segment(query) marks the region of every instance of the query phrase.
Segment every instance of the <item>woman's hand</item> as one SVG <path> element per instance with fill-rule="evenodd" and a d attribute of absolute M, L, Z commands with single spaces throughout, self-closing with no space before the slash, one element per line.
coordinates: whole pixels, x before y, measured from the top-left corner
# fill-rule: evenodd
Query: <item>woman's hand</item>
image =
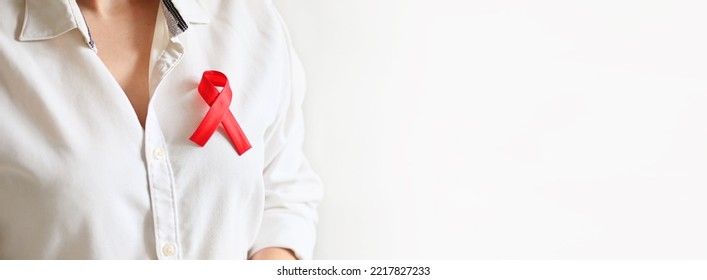
<path fill-rule="evenodd" d="M 293 251 L 289 249 L 274 247 L 266 248 L 259 251 L 254 254 L 251 258 L 251 260 L 297 260 Z"/>

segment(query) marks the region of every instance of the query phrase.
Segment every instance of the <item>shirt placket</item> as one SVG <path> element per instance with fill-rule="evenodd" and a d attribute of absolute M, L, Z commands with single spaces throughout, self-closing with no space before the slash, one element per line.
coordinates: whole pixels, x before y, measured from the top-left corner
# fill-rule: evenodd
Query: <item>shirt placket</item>
<path fill-rule="evenodd" d="M 179 239 L 179 220 L 177 214 L 178 202 L 175 195 L 176 191 L 172 169 L 169 158 L 168 147 L 162 130 L 155 112 L 153 102 L 150 102 L 145 127 L 145 153 L 150 191 L 153 217 L 156 252 L 159 259 L 180 259 L 182 254 Z M 177 38 L 173 37 L 163 53 L 155 63 L 154 70 L 150 83 L 153 94 L 152 100 L 154 100 L 162 82 L 167 75 L 179 62 L 183 55 L 183 47 Z"/>

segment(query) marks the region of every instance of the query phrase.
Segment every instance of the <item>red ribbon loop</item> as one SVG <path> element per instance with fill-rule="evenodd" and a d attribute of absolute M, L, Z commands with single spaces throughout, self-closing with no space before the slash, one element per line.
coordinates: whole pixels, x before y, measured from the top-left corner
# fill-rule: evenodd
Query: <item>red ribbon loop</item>
<path fill-rule="evenodd" d="M 198 127 L 190 138 L 190 140 L 203 147 L 214 133 L 221 123 L 234 146 L 240 156 L 252 147 L 237 121 L 229 109 L 232 99 L 232 92 L 226 75 L 219 71 L 204 71 L 198 90 L 201 96 L 210 107 L 206 115 Z M 222 87 L 220 93 L 217 87 Z"/>

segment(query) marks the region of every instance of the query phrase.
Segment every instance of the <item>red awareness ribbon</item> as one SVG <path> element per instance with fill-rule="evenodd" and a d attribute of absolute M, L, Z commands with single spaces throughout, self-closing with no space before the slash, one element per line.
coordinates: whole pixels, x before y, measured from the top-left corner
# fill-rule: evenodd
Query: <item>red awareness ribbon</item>
<path fill-rule="evenodd" d="M 203 147 L 214 133 L 221 123 L 234 146 L 238 154 L 241 155 L 247 151 L 252 147 L 237 121 L 229 109 L 232 99 L 232 92 L 226 75 L 220 72 L 211 70 L 203 73 L 202 79 L 198 87 L 198 90 L 201 96 L 210 107 L 206 115 L 196 130 L 190 138 L 190 140 Z M 220 93 L 217 87 L 222 87 Z"/>

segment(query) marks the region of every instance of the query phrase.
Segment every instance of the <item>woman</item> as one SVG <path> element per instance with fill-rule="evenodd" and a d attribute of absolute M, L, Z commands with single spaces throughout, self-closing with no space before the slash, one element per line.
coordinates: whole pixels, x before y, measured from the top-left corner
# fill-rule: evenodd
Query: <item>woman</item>
<path fill-rule="evenodd" d="M 271 2 L 264 0 L 11 0 L 0 3 L 0 70 L 0 259 L 310 259 L 315 241 L 316 206 L 321 196 L 321 184 L 302 154 L 303 129 L 302 122 L 303 76 L 282 23 Z"/>

